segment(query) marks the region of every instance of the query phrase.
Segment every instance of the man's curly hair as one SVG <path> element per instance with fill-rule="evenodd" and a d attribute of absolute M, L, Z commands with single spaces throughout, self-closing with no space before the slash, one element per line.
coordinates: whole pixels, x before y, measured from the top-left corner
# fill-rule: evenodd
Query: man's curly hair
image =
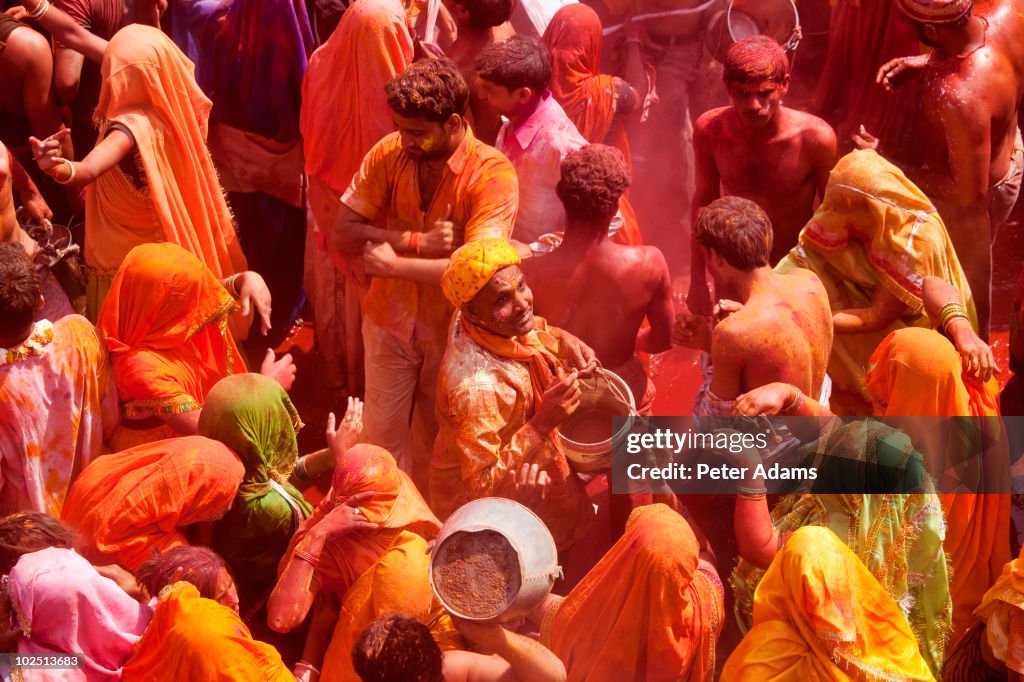
<path fill-rule="evenodd" d="M 440 682 L 442 678 L 442 655 L 428 628 L 413 617 L 395 613 L 388 613 L 375 620 L 362 632 L 351 653 L 354 669 L 364 682 Z"/>
<path fill-rule="evenodd" d="M 32 322 L 40 300 L 41 288 L 39 276 L 21 243 L 8 242 L 0 244 L 0 328 L 9 333 L 25 329 Z"/>
<path fill-rule="evenodd" d="M 454 114 L 465 115 L 469 95 L 468 86 L 454 62 L 447 58 L 418 60 L 404 72 L 384 85 L 389 107 L 398 115 L 408 118 L 423 118 L 433 122 L 444 123 Z"/>
<path fill-rule="evenodd" d="M 630 185 L 629 169 L 620 150 L 601 144 L 590 144 L 568 154 L 560 165 L 561 176 L 556 188 L 556 193 L 564 205 L 567 215 L 589 219 L 600 218 L 609 218 L 616 213 L 620 197 Z"/>

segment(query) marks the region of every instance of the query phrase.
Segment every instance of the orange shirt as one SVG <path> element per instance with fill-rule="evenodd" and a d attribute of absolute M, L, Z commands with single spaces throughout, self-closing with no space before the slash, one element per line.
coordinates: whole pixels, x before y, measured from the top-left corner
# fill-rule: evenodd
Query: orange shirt
<path fill-rule="evenodd" d="M 556 461 L 558 456 L 550 439 L 543 436 L 528 423 L 534 412 L 534 391 L 527 362 L 499 357 L 480 346 L 456 322 L 440 371 L 437 395 L 437 415 L 440 429 L 433 454 L 430 487 L 433 509 L 440 519 L 445 519 L 458 507 L 474 499 L 492 496 L 513 497 L 508 477 L 525 463 L 538 463 L 551 477 L 551 487 L 544 502 L 531 508 L 549 528 L 559 550 L 568 548 L 586 532 L 594 513 L 580 479 L 573 473 L 563 480 Z"/>
<path fill-rule="evenodd" d="M 421 210 L 418 163 L 403 153 L 399 133 L 387 135 L 367 153 L 358 172 L 340 201 L 365 218 L 373 220 L 386 213 L 388 230 L 425 232 L 452 207 L 451 221 L 456 225 L 454 248 L 467 242 L 487 238 L 509 238 L 515 218 L 518 204 L 518 184 L 513 166 L 503 154 L 474 138 L 471 130 L 467 128 L 464 139 L 449 159 L 439 185 L 425 212 Z M 439 285 L 427 285 L 400 278 L 374 278 L 364 301 L 364 313 L 379 326 L 401 339 L 410 340 L 417 323 L 435 330 L 437 343 L 442 343 L 454 308 L 445 300 Z"/>

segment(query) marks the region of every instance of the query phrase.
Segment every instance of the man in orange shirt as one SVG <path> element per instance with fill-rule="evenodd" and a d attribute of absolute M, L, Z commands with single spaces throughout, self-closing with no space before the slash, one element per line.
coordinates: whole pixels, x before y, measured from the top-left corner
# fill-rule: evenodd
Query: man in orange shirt
<path fill-rule="evenodd" d="M 370 149 L 345 195 L 332 234 L 333 247 L 340 251 L 363 255 L 366 273 L 375 277 L 364 300 L 363 338 L 366 350 L 365 441 L 391 451 L 421 490 L 426 492 L 430 452 L 437 430 L 434 408 L 438 373 L 453 307 L 444 299 L 439 284 L 452 250 L 470 241 L 510 235 L 517 208 L 518 186 L 513 166 L 501 153 L 477 140 L 464 119 L 469 93 L 465 82 L 453 61 L 445 58 L 415 63 L 384 87 L 397 129 Z"/>
<path fill-rule="evenodd" d="M 465 502 L 493 495 L 512 498 L 531 508 L 549 528 L 560 552 L 568 549 L 585 533 L 594 513 L 580 478 L 569 469 L 557 429 L 581 404 L 580 377 L 590 376 L 598 365 L 594 351 L 570 333 L 551 326 L 533 314 L 533 295 L 519 267 L 520 258 L 513 245 L 502 239 L 488 239 L 465 245 L 454 253 L 441 281 L 445 296 L 458 308 L 437 384 L 439 432 L 431 464 L 430 481 L 433 511 L 443 520 Z"/>

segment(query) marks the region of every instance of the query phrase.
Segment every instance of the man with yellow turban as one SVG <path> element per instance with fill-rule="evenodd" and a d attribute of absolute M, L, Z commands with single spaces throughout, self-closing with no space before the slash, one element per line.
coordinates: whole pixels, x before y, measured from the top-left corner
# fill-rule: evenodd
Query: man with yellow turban
<path fill-rule="evenodd" d="M 437 397 L 437 417 L 440 429 L 432 458 L 430 489 L 433 509 L 442 520 L 467 501 L 490 496 L 511 497 L 531 508 L 548 526 L 561 552 L 580 539 L 594 515 L 580 479 L 569 468 L 559 440 L 558 427 L 580 404 L 579 378 L 596 370 L 594 352 L 569 332 L 552 327 L 533 313 L 533 295 L 519 267 L 520 258 L 512 244 L 502 239 L 482 239 L 455 250 L 442 277 L 442 292 L 457 310 L 440 372 Z"/>

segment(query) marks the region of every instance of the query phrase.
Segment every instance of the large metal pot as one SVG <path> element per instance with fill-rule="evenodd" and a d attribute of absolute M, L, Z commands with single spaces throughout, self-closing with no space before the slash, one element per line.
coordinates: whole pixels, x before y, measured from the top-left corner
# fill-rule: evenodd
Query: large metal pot
<path fill-rule="evenodd" d="M 802 38 L 799 13 L 794 0 L 729 0 L 725 9 L 714 14 L 709 21 L 705 37 L 707 47 L 717 61 L 724 62 L 726 53 L 732 44 L 742 39 L 756 35 L 765 35 L 774 39 L 792 56 Z"/>
<path fill-rule="evenodd" d="M 558 561 L 555 543 L 548 529 L 538 516 L 525 506 L 510 499 L 493 497 L 479 499 L 468 503 L 456 510 L 443 525 L 433 546 L 429 577 L 432 589 L 439 602 L 452 614 L 466 620 L 488 623 L 506 622 L 525 616 L 538 606 L 550 592 L 555 582 L 563 573 Z M 510 544 L 518 556 L 521 584 L 515 596 L 499 614 L 485 618 L 473 617 L 462 613 L 448 604 L 435 583 L 435 573 L 443 544 L 455 533 L 493 531 L 502 535 Z"/>

